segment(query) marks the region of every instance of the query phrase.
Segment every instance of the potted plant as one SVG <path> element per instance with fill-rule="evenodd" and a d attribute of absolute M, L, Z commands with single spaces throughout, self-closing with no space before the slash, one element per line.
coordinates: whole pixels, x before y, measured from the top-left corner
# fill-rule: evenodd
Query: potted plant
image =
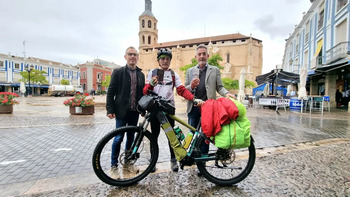
<path fill-rule="evenodd" d="M 11 92 L 0 92 L 0 114 L 11 114 L 13 111 L 13 105 L 18 104 L 20 103 L 13 98 L 18 97 L 19 97 L 18 94 Z"/>
<path fill-rule="evenodd" d="M 83 94 L 77 93 L 75 96 L 67 99 L 62 103 L 66 106 L 69 106 L 70 114 L 73 115 L 90 115 L 94 114 L 94 110 L 95 102 L 93 97 L 90 97 L 88 93 Z"/>

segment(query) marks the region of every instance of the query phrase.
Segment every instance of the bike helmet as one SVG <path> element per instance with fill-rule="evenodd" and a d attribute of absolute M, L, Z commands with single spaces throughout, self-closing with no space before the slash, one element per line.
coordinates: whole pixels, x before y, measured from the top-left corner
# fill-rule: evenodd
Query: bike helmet
<path fill-rule="evenodd" d="M 157 54 L 157 60 L 159 60 L 161 55 L 166 55 L 170 57 L 171 60 L 172 58 L 172 52 L 169 50 L 165 48 L 161 48 L 161 50 L 160 48 Z"/>

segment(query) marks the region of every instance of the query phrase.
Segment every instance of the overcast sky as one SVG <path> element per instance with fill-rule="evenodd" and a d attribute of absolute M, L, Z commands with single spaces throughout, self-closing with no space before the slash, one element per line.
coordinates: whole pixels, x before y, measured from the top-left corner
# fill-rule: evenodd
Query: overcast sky
<path fill-rule="evenodd" d="M 74 65 L 98 58 L 124 65 L 125 61 L 123 57 L 126 48 L 131 45 L 138 48 L 139 17 L 145 9 L 145 0 L 132 0 L 128 1 L 114 0 L 0 0 L 0 53 L 23 56 L 23 41 L 26 41 L 25 48 L 26 56 L 36 57 Z M 301 21 L 303 12 L 307 12 L 311 5 L 310 0 L 185 0 L 152 0 L 152 11 L 158 22 L 158 42 L 164 42 L 211 36 L 239 33 L 248 36 L 252 33 L 253 37 L 263 41 L 263 73 L 268 72 L 278 64 L 282 64 L 285 44 L 285 40 L 293 31 L 295 26 Z"/>

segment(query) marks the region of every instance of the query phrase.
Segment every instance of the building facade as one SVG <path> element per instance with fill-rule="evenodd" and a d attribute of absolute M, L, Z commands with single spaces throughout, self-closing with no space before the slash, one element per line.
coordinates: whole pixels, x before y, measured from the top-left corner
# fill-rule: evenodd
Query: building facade
<path fill-rule="evenodd" d="M 304 15 L 302 21 L 296 26 L 294 31 L 286 41 L 284 57 L 283 58 L 283 69 L 290 72 L 299 73 L 302 67 L 306 67 L 308 71 L 308 84 L 307 89 L 309 95 L 324 95 L 330 97 L 331 107 L 336 107 L 336 102 L 335 97 L 337 88 L 343 95 L 343 101 L 346 106 L 349 99 L 350 81 L 350 49 L 349 13 L 350 8 L 348 0 L 314 0 L 309 10 Z"/>
<path fill-rule="evenodd" d="M 19 80 L 22 78 L 20 74 L 21 71 L 26 71 L 26 68 L 32 67 L 37 70 L 44 71 L 46 72 L 45 77 L 49 84 L 38 84 L 31 82 L 32 93 L 37 95 L 46 94 L 50 85 L 55 84 L 60 84 L 61 80 L 65 79 L 69 80 L 71 85 L 80 85 L 80 73 L 78 67 L 53 61 L 30 57 L 26 58 L 12 55 L 10 54 L 6 55 L 4 54 L 0 54 L 0 91 L 19 92 L 20 82 Z M 29 84 L 24 85 L 28 88 Z"/>
<path fill-rule="evenodd" d="M 244 68 L 247 73 L 246 78 L 247 80 L 254 81 L 256 76 L 261 75 L 262 71 L 262 41 L 250 36 L 245 36 L 241 34 L 232 34 L 198 38 L 194 39 L 182 40 L 168 42 L 158 43 L 158 32 L 157 25 L 158 21 L 152 13 L 152 4 L 151 0 L 145 0 L 145 11 L 139 16 L 139 48 L 140 56 L 139 65 L 143 70 L 146 75 L 153 68 L 158 68 L 158 64 L 156 59 L 157 53 L 160 48 L 167 48 L 171 50 L 173 54 L 171 65 L 171 69 L 172 69 L 179 74 L 183 83 L 185 82 L 185 73 L 179 69 L 181 67 L 192 63 L 191 59 L 195 57 L 195 50 L 198 45 L 203 44 L 207 46 L 209 51 L 209 55 L 218 54 L 223 58 L 223 61 L 218 63 L 225 68 L 221 71 L 223 77 L 234 79 L 239 79 L 241 69 Z"/>
<path fill-rule="evenodd" d="M 83 64 L 78 65 L 81 74 L 80 79 L 80 83 L 84 91 L 90 93 L 94 91 L 96 93 L 102 93 L 106 91 L 108 87 L 103 87 L 102 85 L 102 81 L 106 80 L 106 76 L 111 76 L 111 74 L 114 68 L 119 68 L 120 66 L 116 64 L 106 61 L 99 59 L 95 59 L 94 61 Z"/>

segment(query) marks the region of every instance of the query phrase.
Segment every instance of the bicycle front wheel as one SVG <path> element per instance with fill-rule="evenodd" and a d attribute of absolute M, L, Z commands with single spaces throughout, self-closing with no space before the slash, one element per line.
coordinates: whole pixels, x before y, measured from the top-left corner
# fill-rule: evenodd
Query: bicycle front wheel
<path fill-rule="evenodd" d="M 197 167 L 203 176 L 212 182 L 218 185 L 227 186 L 231 185 L 236 184 L 246 178 L 250 173 L 253 168 L 255 161 L 256 157 L 256 153 L 253 139 L 251 136 L 251 142 L 249 148 L 235 149 L 221 149 L 216 147 L 212 144 L 210 144 L 210 148 L 208 156 L 207 155 L 201 156 L 201 158 L 208 161 L 198 160 L 197 163 Z"/>
<path fill-rule="evenodd" d="M 113 130 L 101 139 L 98 143 L 93 153 L 92 163 L 94 171 L 98 178 L 109 185 L 120 186 L 126 186 L 133 185 L 147 176 L 152 170 L 156 164 L 158 157 L 158 145 L 149 131 L 142 132 L 139 126 L 126 126 Z M 124 150 L 126 139 L 126 135 L 120 147 L 120 153 L 118 159 L 118 166 L 111 167 L 112 153 L 112 147 L 115 137 L 119 135 L 124 135 L 130 132 L 134 132 L 135 134 L 133 144 L 129 150 Z M 115 146 L 113 146 L 114 150 Z"/>

